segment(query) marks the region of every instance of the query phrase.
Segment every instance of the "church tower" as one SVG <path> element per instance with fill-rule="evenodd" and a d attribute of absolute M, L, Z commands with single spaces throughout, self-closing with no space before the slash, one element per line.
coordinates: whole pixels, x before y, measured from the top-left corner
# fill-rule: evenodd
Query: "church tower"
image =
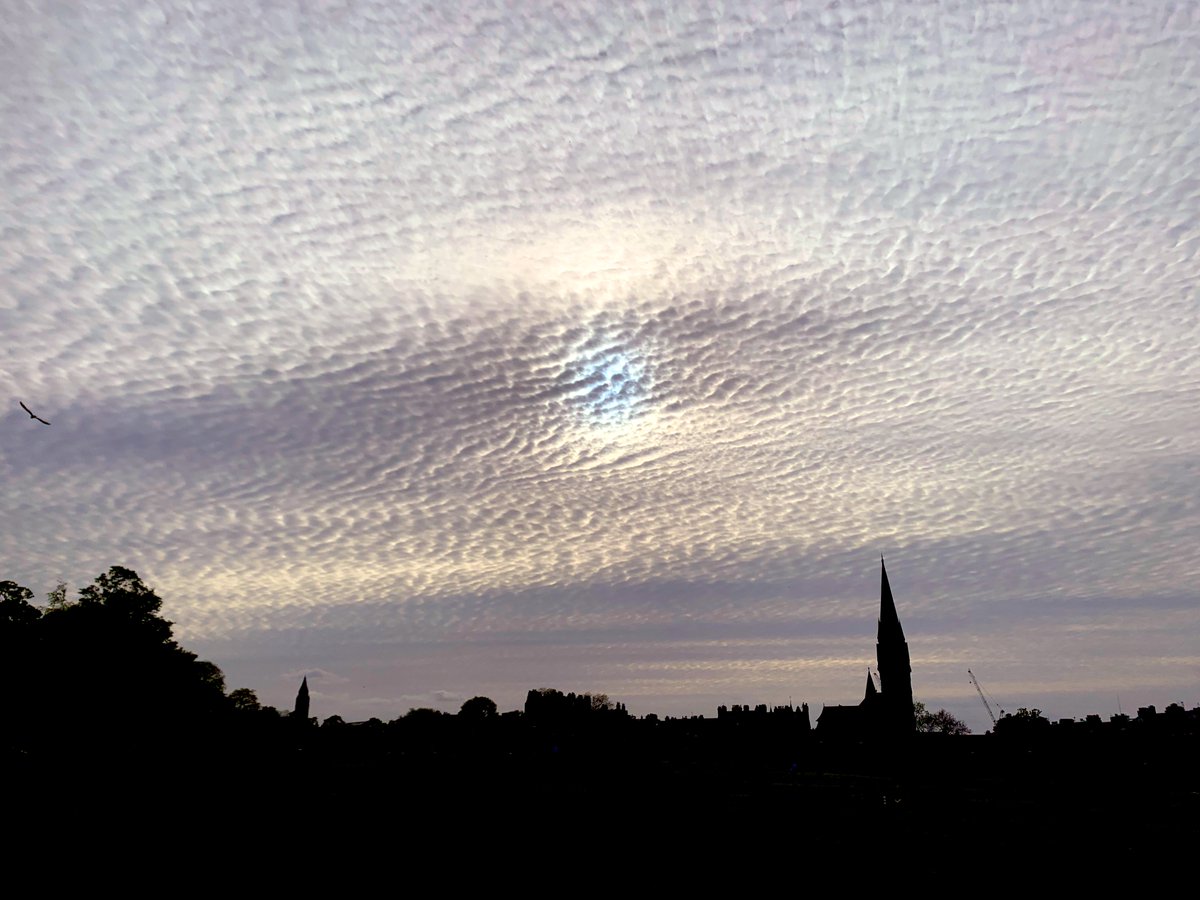
<path fill-rule="evenodd" d="M 884 563 L 881 557 L 881 608 L 877 636 L 877 667 L 879 675 L 883 726 L 888 733 L 909 733 L 915 731 L 909 649 L 897 614 Z"/>
<path fill-rule="evenodd" d="M 296 697 L 293 717 L 304 723 L 308 723 L 310 702 L 306 676 L 305 676 Z"/>

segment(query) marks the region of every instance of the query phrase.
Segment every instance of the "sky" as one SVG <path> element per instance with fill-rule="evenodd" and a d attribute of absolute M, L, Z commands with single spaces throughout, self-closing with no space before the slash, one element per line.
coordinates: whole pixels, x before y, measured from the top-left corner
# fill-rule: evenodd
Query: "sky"
<path fill-rule="evenodd" d="M 1200 8 L 1188 2 L 499 2 L 0 2 L 0 520 L 0 574 L 44 595 L 63 579 L 77 589 L 114 564 L 133 568 L 160 593 L 179 640 L 267 702 L 290 708 L 300 677 L 309 677 L 313 715 L 390 719 L 420 705 L 451 711 L 476 694 L 517 709 L 531 687 L 604 692 L 636 714 L 714 715 L 718 703 L 857 703 L 874 657 L 882 553 L 910 645 L 915 697 L 983 729 L 989 724 L 966 670 L 1005 708 L 1038 707 L 1054 718 L 1200 701 Z"/>

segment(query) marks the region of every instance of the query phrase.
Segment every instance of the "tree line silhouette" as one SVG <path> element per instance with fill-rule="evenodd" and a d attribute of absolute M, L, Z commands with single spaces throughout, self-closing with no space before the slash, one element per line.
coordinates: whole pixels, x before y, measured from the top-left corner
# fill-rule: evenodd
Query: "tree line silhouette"
<path fill-rule="evenodd" d="M 54 758 L 76 750 L 79 738 L 115 754 L 130 747 L 196 738 L 234 706 L 225 692 L 223 672 L 215 665 L 182 648 L 172 637 L 172 624 L 160 615 L 162 600 L 131 570 L 114 565 L 70 600 L 65 583 L 55 587 L 44 610 L 31 604 L 32 591 L 11 581 L 0 581 L 0 673 L 10 695 L 5 723 L 4 747 Z"/>

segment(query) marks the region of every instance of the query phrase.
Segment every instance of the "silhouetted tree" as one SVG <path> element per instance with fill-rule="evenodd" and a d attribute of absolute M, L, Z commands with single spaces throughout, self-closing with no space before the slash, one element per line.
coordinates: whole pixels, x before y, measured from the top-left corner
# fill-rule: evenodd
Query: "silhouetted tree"
<path fill-rule="evenodd" d="M 113 566 L 105 573 L 97 577 L 91 585 L 86 586 L 80 590 L 78 602 L 81 606 L 103 606 L 112 616 L 120 616 L 132 623 L 150 628 L 162 640 L 169 640 L 171 623 L 163 619 L 158 615 L 162 602 L 156 593 L 144 583 L 135 571 L 119 566 Z"/>
<path fill-rule="evenodd" d="M 464 702 L 458 714 L 464 719 L 475 720 L 489 719 L 497 716 L 497 705 L 489 698 L 481 696 L 476 696 Z"/>
<path fill-rule="evenodd" d="M 10 747 L 22 749 L 27 742 L 32 718 L 38 708 L 38 687 L 32 672 L 40 663 L 43 655 L 40 645 L 40 627 L 41 611 L 28 601 L 34 596 L 30 590 L 12 581 L 0 581 L 0 683 L 4 686 L 5 708 L 0 721 L 0 750 Z"/>
<path fill-rule="evenodd" d="M 252 689 L 246 688 L 238 688 L 229 693 L 228 698 L 231 706 L 234 710 L 244 712 L 257 712 L 262 708 L 256 694 Z"/>
<path fill-rule="evenodd" d="M 33 596 L 32 591 L 12 581 L 0 581 L 0 628 L 9 629 L 23 628 L 31 625 L 41 617 L 41 611 L 28 602 Z"/>
<path fill-rule="evenodd" d="M 930 712 L 922 701 L 914 701 L 914 714 L 917 732 L 959 735 L 970 734 L 970 729 L 965 723 L 944 709 L 940 709 L 935 712 Z"/>
<path fill-rule="evenodd" d="M 52 591 L 48 608 L 31 625 L 36 628 L 38 654 L 24 674 L 27 690 L 38 697 L 24 724 L 26 738 L 49 750 L 62 751 L 79 741 L 108 748 L 116 754 L 122 746 L 178 738 L 185 732 L 203 733 L 201 723 L 229 710 L 221 669 L 179 646 L 171 637 L 171 623 L 159 616 L 162 600 L 133 570 L 115 565 L 80 591 L 77 600 L 69 600 L 64 584 Z"/>
<path fill-rule="evenodd" d="M 67 583 L 60 581 L 53 590 L 48 593 L 47 598 L 47 609 L 59 609 L 69 604 Z"/>

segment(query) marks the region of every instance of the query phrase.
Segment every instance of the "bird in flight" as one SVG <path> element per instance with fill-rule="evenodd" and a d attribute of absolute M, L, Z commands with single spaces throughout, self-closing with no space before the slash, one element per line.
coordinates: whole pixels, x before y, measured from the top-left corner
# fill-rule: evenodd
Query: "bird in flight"
<path fill-rule="evenodd" d="M 31 418 L 45 425 L 50 425 L 51 423 L 34 414 L 22 401 L 18 401 L 20 405 L 25 412 L 28 413 Z"/>

